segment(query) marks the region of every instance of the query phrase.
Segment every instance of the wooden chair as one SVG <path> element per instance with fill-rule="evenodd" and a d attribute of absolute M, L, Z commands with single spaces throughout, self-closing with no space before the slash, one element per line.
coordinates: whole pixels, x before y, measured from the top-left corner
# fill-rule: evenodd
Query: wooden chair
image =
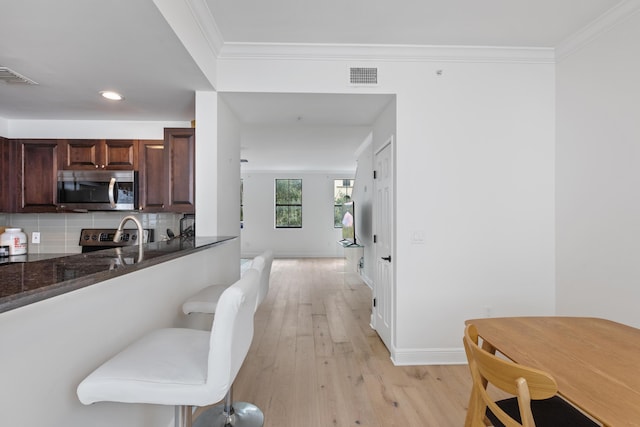
<path fill-rule="evenodd" d="M 501 427 L 594 427 L 598 425 L 574 407 L 557 395 L 558 389 L 555 379 L 545 372 L 509 361 L 498 357 L 478 346 L 478 334 L 474 325 L 466 325 L 463 341 L 473 381 L 466 423 L 465 427 L 475 427 L 489 425 Z M 514 397 L 496 401 L 487 390 L 488 383 Z"/>

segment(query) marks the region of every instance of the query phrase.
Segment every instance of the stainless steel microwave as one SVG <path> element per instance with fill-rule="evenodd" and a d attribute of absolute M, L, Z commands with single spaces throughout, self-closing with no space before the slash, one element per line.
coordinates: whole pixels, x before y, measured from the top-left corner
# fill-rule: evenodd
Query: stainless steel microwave
<path fill-rule="evenodd" d="M 138 171 L 111 171 L 107 170 L 91 171 L 60 170 L 58 174 L 57 185 L 57 202 L 59 209 L 81 211 L 102 211 L 137 210 L 139 206 L 138 199 Z"/>

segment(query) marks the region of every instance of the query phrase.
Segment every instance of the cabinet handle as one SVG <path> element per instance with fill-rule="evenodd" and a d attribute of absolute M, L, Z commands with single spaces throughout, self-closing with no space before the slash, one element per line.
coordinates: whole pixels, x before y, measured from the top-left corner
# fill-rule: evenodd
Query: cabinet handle
<path fill-rule="evenodd" d="M 391 257 L 390 255 L 386 257 L 381 257 L 381 259 L 386 261 L 391 262 Z"/>

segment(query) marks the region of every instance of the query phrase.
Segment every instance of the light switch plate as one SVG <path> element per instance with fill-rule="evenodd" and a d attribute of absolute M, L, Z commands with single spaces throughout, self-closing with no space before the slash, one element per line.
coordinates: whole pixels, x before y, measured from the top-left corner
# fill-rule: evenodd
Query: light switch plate
<path fill-rule="evenodd" d="M 425 244 L 425 232 L 421 230 L 411 231 L 411 243 L 414 244 Z"/>
<path fill-rule="evenodd" d="M 32 236 L 31 243 L 34 244 L 40 244 L 40 232 L 32 232 Z"/>

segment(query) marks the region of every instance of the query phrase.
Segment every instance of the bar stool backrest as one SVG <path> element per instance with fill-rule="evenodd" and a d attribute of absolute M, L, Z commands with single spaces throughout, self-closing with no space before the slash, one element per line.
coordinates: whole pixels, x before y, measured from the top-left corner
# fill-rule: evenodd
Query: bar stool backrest
<path fill-rule="evenodd" d="M 224 396 L 231 386 L 248 352 L 252 341 L 254 329 L 254 315 L 258 291 L 260 275 L 257 270 L 251 268 L 245 272 L 240 280 L 223 292 L 218 302 L 211 332 L 209 353 L 207 382 L 209 387 Z"/>
<path fill-rule="evenodd" d="M 269 290 L 270 276 L 271 269 L 273 258 L 273 253 L 270 249 L 253 258 L 251 269 L 252 268 L 257 269 L 260 273 L 260 281 L 256 305 L 256 310 L 266 297 Z"/>

